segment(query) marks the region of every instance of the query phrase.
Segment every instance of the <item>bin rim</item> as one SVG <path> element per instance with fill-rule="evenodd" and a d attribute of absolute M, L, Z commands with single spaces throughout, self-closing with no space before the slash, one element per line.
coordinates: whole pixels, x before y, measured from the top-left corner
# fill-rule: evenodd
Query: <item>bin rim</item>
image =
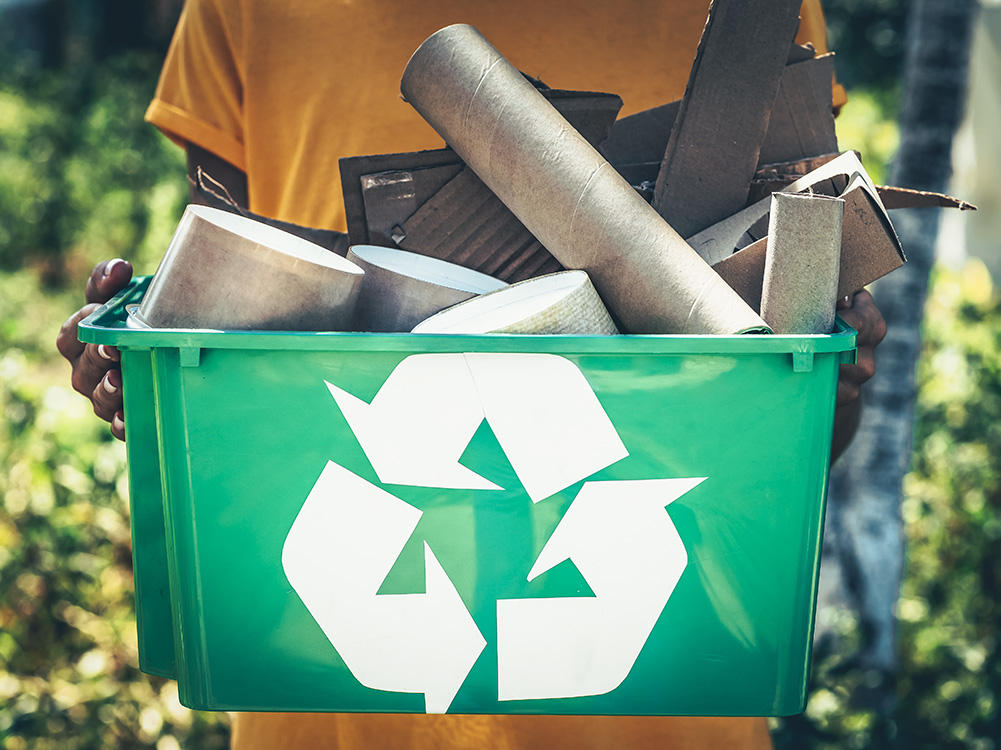
<path fill-rule="evenodd" d="M 126 349 L 153 349 L 157 348 L 325 351 L 463 352 L 487 349 L 491 351 L 596 354 L 730 354 L 734 355 L 784 353 L 848 353 L 855 351 L 857 331 L 837 316 L 835 333 L 815 335 L 743 334 L 735 335 L 673 334 L 570 335 L 500 334 L 434 334 L 290 331 L 260 331 L 156 328 L 142 329 L 126 326 L 127 306 L 140 302 L 152 276 L 138 277 L 79 324 L 78 337 L 82 343 L 104 344 Z"/>

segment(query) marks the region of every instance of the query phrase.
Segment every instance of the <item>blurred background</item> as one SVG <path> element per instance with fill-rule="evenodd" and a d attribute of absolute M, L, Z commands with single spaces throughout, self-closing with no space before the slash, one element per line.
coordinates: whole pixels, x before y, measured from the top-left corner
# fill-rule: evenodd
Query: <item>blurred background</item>
<path fill-rule="evenodd" d="M 69 368 L 53 348 L 58 327 L 82 302 L 83 284 L 96 261 L 116 256 L 130 259 L 139 273 L 152 273 L 169 240 L 187 198 L 183 154 L 142 121 L 182 0 L 0 0 L 0 594 L 0 747 L 9 750 L 43 749 L 227 747 L 226 715 L 192 712 L 178 704 L 174 683 L 138 672 L 124 450 L 69 385 Z M 898 506 L 906 541 L 892 665 L 866 657 L 872 636 L 865 617 L 836 597 L 823 608 L 810 700 L 804 715 L 773 721 L 777 748 L 1001 748 L 999 622 L 1001 618 L 1001 308 L 995 280 L 1001 272 L 1001 187 L 1001 3 L 970 3 L 970 34 L 959 33 L 960 111 L 945 127 L 954 177 L 942 187 L 982 209 L 921 220 L 922 237 L 938 254 L 914 266 L 929 286 L 910 299 L 920 325 L 912 453 Z M 889 182 L 903 133 L 950 112 L 904 110 L 908 23 L 922 0 L 824 0 L 839 77 L 850 97 L 837 122 L 842 147 L 858 150 L 876 183 Z M 926 253 L 901 230 L 905 253 Z M 948 181 L 948 164 L 936 174 Z"/>

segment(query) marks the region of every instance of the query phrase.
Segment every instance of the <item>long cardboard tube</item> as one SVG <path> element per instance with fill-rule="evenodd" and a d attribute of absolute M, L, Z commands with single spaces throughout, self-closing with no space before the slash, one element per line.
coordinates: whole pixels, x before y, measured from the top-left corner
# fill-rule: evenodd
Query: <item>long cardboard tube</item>
<path fill-rule="evenodd" d="M 699 333 L 728 334 L 767 330 L 767 325 L 600 155 L 477 30 L 467 25 L 452 25 L 435 33 L 417 49 L 404 71 L 400 91 L 415 108 L 542 243 L 567 269 L 586 270 L 604 301 L 629 333 Z"/>

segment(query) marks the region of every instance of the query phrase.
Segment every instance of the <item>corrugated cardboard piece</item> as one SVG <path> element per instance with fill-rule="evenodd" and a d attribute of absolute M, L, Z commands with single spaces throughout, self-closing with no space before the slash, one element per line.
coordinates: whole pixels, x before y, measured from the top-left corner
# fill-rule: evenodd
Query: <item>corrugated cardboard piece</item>
<path fill-rule="evenodd" d="M 759 151 L 768 126 L 769 116 L 799 21 L 800 0 L 774 0 L 768 3 L 745 0 L 714 0 L 709 9 L 709 15 L 678 115 L 667 146 L 654 195 L 654 208 L 683 236 L 692 235 L 741 209 L 746 204 L 749 186 L 758 162 Z"/>
<path fill-rule="evenodd" d="M 804 194 L 776 193 L 772 196 L 762 292 L 761 315 L 777 334 L 828 334 L 833 330 L 840 265 L 842 224 L 845 202 L 838 198 Z"/>
<path fill-rule="evenodd" d="M 512 283 L 540 275 L 562 271 L 563 267 L 476 175 L 467 166 L 427 201 L 402 224 L 394 238 L 399 247 L 463 265 Z"/>
<path fill-rule="evenodd" d="M 565 267 L 586 270 L 607 305 L 631 333 L 687 332 L 724 333 L 766 329 L 762 320 L 708 266 L 520 74 L 474 28 L 458 24 L 435 33 L 414 53 L 403 75 L 401 89 L 405 97 L 459 155 Z"/>

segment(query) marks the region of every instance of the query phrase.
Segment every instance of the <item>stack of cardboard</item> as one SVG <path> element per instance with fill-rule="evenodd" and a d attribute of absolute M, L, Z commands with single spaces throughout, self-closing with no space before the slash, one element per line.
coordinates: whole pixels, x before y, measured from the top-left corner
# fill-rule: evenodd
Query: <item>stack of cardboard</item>
<path fill-rule="evenodd" d="M 732 333 L 765 329 L 759 314 L 767 267 L 773 282 L 790 273 L 798 277 L 770 285 L 788 295 L 834 295 L 815 303 L 834 312 L 834 301 L 900 266 L 905 259 L 887 213 L 887 206 L 968 205 L 945 196 L 874 187 L 854 152 L 839 155 L 831 96 L 834 57 L 791 42 L 798 24 L 799 0 L 772 3 L 714 0 L 683 100 L 616 120 L 622 99 L 609 93 L 552 91 L 519 75 L 473 28 L 453 25 L 434 34 L 415 53 L 402 77 L 403 96 L 441 133 L 450 149 L 343 159 L 340 164 L 350 243 L 396 247 L 456 263 L 511 283 L 567 269 L 585 269 L 622 330 L 632 333 Z M 813 223 L 806 217 L 812 210 L 830 214 L 831 205 L 785 204 L 804 217 L 784 224 L 796 227 L 796 249 L 786 260 L 768 259 L 769 247 L 790 246 L 768 233 L 793 231 L 771 221 L 772 192 L 837 197 L 839 220 Z M 810 253 L 829 253 L 834 246 L 837 257 L 810 262 Z M 790 310 L 803 306 L 799 298 L 787 300 Z M 807 277 L 818 273 L 835 274 L 833 280 Z M 770 310 L 786 305 L 773 296 Z M 790 329 L 783 324 L 781 332 L 828 332 Z M 832 240 L 830 233 L 836 225 L 843 234 Z"/>

